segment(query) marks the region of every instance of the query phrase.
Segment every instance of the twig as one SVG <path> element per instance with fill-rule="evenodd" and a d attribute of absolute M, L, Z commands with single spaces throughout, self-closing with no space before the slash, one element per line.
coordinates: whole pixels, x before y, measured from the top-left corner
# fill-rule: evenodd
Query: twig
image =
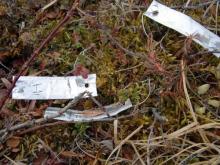
<path fill-rule="evenodd" d="M 181 63 L 181 70 L 183 85 L 184 92 L 186 99 L 188 107 L 190 110 L 190 112 L 194 122 L 195 123 L 199 124 L 194 111 L 193 108 L 192 103 L 191 103 L 187 88 L 186 83 L 185 68 L 184 60 L 182 58 Z M 209 141 L 205 134 L 203 130 L 199 129 L 198 131 L 200 134 L 204 142 L 205 142 L 209 143 Z"/>
<path fill-rule="evenodd" d="M 216 6 L 216 35 L 218 32 L 218 13 L 219 5 L 219 1 L 215 2 L 217 3 Z"/>
<path fill-rule="evenodd" d="M 59 158 L 54 151 L 50 148 L 51 147 L 47 145 L 44 141 L 39 138 L 38 137 L 38 142 L 41 143 L 42 146 L 48 151 L 49 151 L 54 158 L 55 160 L 56 158 L 59 162 L 61 160 Z"/>
<path fill-rule="evenodd" d="M 117 73 L 130 70 L 137 68 L 144 65 L 144 63 L 142 61 L 140 64 L 127 68 L 117 70 L 117 71 L 114 72 Z"/>
<path fill-rule="evenodd" d="M 29 128 L 15 134 L 16 135 L 20 136 L 28 133 L 36 131 L 43 128 L 55 126 L 59 125 L 68 124 L 68 122 L 62 121 L 55 121 L 57 122 L 48 123 L 40 125 L 38 125 L 34 127 Z"/>
<path fill-rule="evenodd" d="M 165 164 L 170 160 L 171 160 L 176 157 L 182 153 L 183 153 L 191 148 L 196 147 L 198 147 L 205 144 L 203 143 L 197 143 L 193 145 L 191 145 L 188 147 L 184 149 L 173 155 L 169 158 L 165 160 L 165 161 L 161 163 L 161 165 Z M 208 148 L 207 146 L 206 149 Z"/>
<path fill-rule="evenodd" d="M 99 108 L 102 109 L 104 108 L 102 104 L 94 97 L 93 97 L 91 93 L 88 93 L 90 99 L 97 105 L 98 105 Z"/>
<path fill-rule="evenodd" d="M 151 82 L 149 78 L 148 81 L 148 91 L 149 89 L 148 94 L 144 100 L 136 105 L 137 106 L 139 106 L 146 102 L 150 96 L 153 90 L 151 88 Z"/>
<path fill-rule="evenodd" d="M 0 61 L 0 65 L 6 69 L 6 70 L 10 72 L 11 70 Z"/>
<path fill-rule="evenodd" d="M 106 34 L 112 43 L 128 55 L 134 57 L 138 57 L 145 58 L 144 54 L 142 53 L 136 52 L 136 53 L 129 50 L 125 48 L 115 39 L 107 32 L 105 31 Z"/>
<path fill-rule="evenodd" d="M 136 147 L 132 141 L 130 141 L 130 143 L 132 146 L 136 154 L 142 165 L 145 165 L 145 163 L 141 157 L 141 156 L 138 151 Z"/>
<path fill-rule="evenodd" d="M 203 17 L 205 17 L 209 10 L 210 10 L 217 0 L 212 0 L 214 1 L 211 1 L 210 5 L 208 7 L 205 12 L 204 11 Z"/>
<path fill-rule="evenodd" d="M 196 57 L 195 56 L 208 54 L 215 53 L 220 53 L 220 51 L 216 51 L 218 50 L 214 51 L 201 51 L 197 53 L 192 54 L 191 53 L 190 58 Z M 214 29 L 213 28 L 213 30 L 214 30 Z"/>
<path fill-rule="evenodd" d="M 6 132 L 13 131 L 17 131 L 15 130 L 21 129 L 23 128 L 32 126 L 36 124 L 41 124 L 55 118 L 60 116 L 61 115 L 78 102 L 80 98 L 81 99 L 84 96 L 86 92 L 84 92 L 80 94 L 71 101 L 63 108 L 59 110 L 57 114 L 53 114 L 47 117 L 38 119 L 36 120 L 30 120 L 20 124 L 15 125 L 8 129 L 4 129 L 0 130 L 0 135 L 5 133 Z"/>
<path fill-rule="evenodd" d="M 9 157 L 6 155 L 3 156 L 10 161 L 13 165 L 19 165 L 20 163 L 19 164 L 17 163 Z"/>
<path fill-rule="evenodd" d="M 165 116 L 161 116 L 159 112 L 158 113 L 154 107 L 152 110 L 155 120 L 159 122 L 160 123 L 165 123 L 167 120 Z"/>
<path fill-rule="evenodd" d="M 147 142 L 147 164 L 150 165 L 151 164 L 150 159 L 150 146 L 152 145 L 150 145 L 153 133 L 154 127 L 155 124 L 157 119 L 155 118 L 157 117 L 155 117 L 153 122 L 151 126 L 149 127 L 150 129 L 150 131 Z"/>
<path fill-rule="evenodd" d="M 98 158 L 95 156 L 87 152 L 81 148 L 77 141 L 75 142 L 77 147 L 86 155 L 94 159 L 97 159 L 102 162 L 105 162 L 105 160 L 100 158 Z"/>
<path fill-rule="evenodd" d="M 88 93 L 89 96 L 95 104 L 99 106 L 100 109 L 106 113 L 109 118 L 110 116 L 110 115 L 103 105 L 94 97 L 93 97 L 91 93 Z"/>
<path fill-rule="evenodd" d="M 143 126 L 142 124 L 141 126 L 140 126 L 129 135 L 123 140 L 120 142 L 121 143 L 117 145 L 108 157 L 105 163 L 106 164 L 107 164 L 112 155 L 124 144 L 134 135 L 138 132 L 140 131 Z"/>
<path fill-rule="evenodd" d="M 54 38 L 60 28 L 69 20 L 77 6 L 78 6 L 78 3 L 75 2 L 71 8 L 67 13 L 63 20 L 61 20 L 59 24 L 52 30 L 46 38 L 40 45 L 37 49 L 35 49 L 33 53 L 32 53 L 30 58 L 25 62 L 17 76 L 15 77 L 13 82 L 12 83 L 11 87 L 9 88 L 7 93 L 5 97 L 1 100 L 0 105 L 0 111 L 9 97 L 11 93 L 13 88 L 14 88 L 16 83 L 20 76 L 22 76 L 28 68 L 29 66 L 33 61 L 39 54 L 42 49 Z"/>
<path fill-rule="evenodd" d="M 197 123 L 198 122 L 194 111 L 193 108 L 192 104 L 191 103 L 190 99 L 186 85 L 186 79 L 185 72 L 185 68 L 184 64 L 185 65 L 183 60 L 181 60 L 181 70 L 183 85 L 184 91 L 187 102 L 187 104 L 190 110 L 191 115 L 194 121 L 195 122 Z"/>
<path fill-rule="evenodd" d="M 65 122 L 67 121 L 55 121 L 57 122 L 42 124 L 44 125 L 38 125 L 36 126 L 17 133 L 15 134 L 20 136 L 21 136 L 21 135 L 29 133 L 43 128 L 55 126 L 60 125 L 69 124 L 76 123 L 80 123 L 76 121 Z M 131 114 L 118 117 L 107 118 L 98 120 L 84 121 L 82 121 L 88 123 L 93 122 L 111 122 L 115 120 L 119 120 L 129 118 L 134 118 L 134 116 L 138 113 L 133 113 Z M 147 112 L 146 111 L 149 111 L 149 109 L 145 109 L 147 110 L 145 111 L 141 111 L 137 112 L 142 114 Z"/>
<path fill-rule="evenodd" d="M 190 2 L 192 1 L 190 0 L 188 0 L 185 5 L 184 7 L 187 8 L 188 7 Z M 185 8 L 183 12 L 184 14 L 185 12 Z"/>
<path fill-rule="evenodd" d="M 213 2 L 214 1 L 210 1 L 208 2 L 200 3 L 195 5 L 189 6 L 183 5 L 170 7 L 173 9 L 194 9 L 201 8 L 205 6 L 207 6 Z"/>
<path fill-rule="evenodd" d="M 114 159 L 116 161 L 117 160 L 119 156 L 121 151 L 121 147 L 120 147 L 117 152 Z"/>
<path fill-rule="evenodd" d="M 50 7 L 58 1 L 59 0 L 54 0 L 52 1 L 43 7 L 40 11 L 43 12 L 45 12 L 43 11 Z"/>
<path fill-rule="evenodd" d="M 22 136 L 21 135 L 36 131 L 37 130 L 44 128 L 49 127 L 60 125 L 68 124 L 79 123 L 78 121 L 73 121 L 69 122 L 63 121 L 58 121 L 51 123 L 47 123 L 43 125 L 38 125 L 34 127 L 27 129 L 24 130 L 24 131 L 16 133 L 16 135 Z M 95 121 L 91 120 L 92 121 L 82 121 L 87 123 L 94 122 L 108 122 L 113 121 L 117 119 L 118 121 L 118 119 L 122 119 L 130 117 L 134 117 L 134 115 L 132 114 L 130 115 L 122 116 L 118 118 L 108 118 Z"/>
<path fill-rule="evenodd" d="M 118 119 L 114 120 L 113 124 L 114 128 L 114 144 L 117 145 L 118 145 Z"/>
<path fill-rule="evenodd" d="M 185 3 L 185 7 L 188 7 L 190 2 L 192 1 L 190 0 L 188 0 L 186 4 Z"/>
<path fill-rule="evenodd" d="M 146 31 L 144 23 L 144 14 L 143 12 L 141 21 L 142 25 L 142 28 L 144 32 L 144 33 L 148 38 L 149 36 Z"/>

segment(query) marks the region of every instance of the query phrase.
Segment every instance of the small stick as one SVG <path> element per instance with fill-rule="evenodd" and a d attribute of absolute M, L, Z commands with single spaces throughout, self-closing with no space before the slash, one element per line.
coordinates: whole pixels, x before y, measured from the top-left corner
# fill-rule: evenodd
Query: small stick
<path fill-rule="evenodd" d="M 47 145 L 44 141 L 39 138 L 38 137 L 38 142 L 41 143 L 41 144 L 45 149 L 49 151 L 54 158 L 55 160 L 56 158 L 59 162 L 61 160 L 59 158 L 54 151 L 50 148 L 51 147 Z"/>
<path fill-rule="evenodd" d="M 184 93 L 186 98 L 188 108 L 189 108 L 191 116 L 192 116 L 194 123 L 200 124 L 199 123 L 198 121 L 192 105 L 188 92 L 188 90 L 186 84 L 185 66 L 185 63 L 183 59 L 181 61 L 181 72 L 183 84 Z M 198 130 L 198 131 L 204 142 L 209 143 L 209 139 L 206 137 L 205 132 L 201 129 Z"/>
<path fill-rule="evenodd" d="M 0 61 L 0 65 L 8 71 L 10 72 L 11 70 Z"/>
<path fill-rule="evenodd" d="M 69 124 L 76 123 L 80 123 L 76 121 L 69 121 L 71 122 L 63 121 L 55 121 L 57 122 L 42 124 L 43 125 L 38 125 L 34 127 L 26 129 L 24 131 L 16 133 L 16 135 L 22 136 L 21 135 L 36 131 L 40 129 L 47 128 L 45 127 L 50 127 L 60 125 Z M 127 115 L 113 118 L 112 116 L 112 118 L 108 118 L 97 120 L 85 121 L 81 121 L 86 123 L 97 122 L 111 122 L 115 120 L 120 120 L 122 119 L 134 117 L 134 114 L 129 114 L 131 115 Z"/>
<path fill-rule="evenodd" d="M 141 156 L 136 147 L 132 141 L 130 141 L 130 143 L 132 146 L 138 158 L 142 165 L 146 165 L 142 158 L 141 157 Z"/>
<path fill-rule="evenodd" d="M 117 145 L 108 157 L 105 163 L 107 165 L 109 160 L 110 160 L 111 156 L 120 148 L 121 148 L 122 145 L 126 143 L 129 139 L 137 133 L 142 129 L 143 125 L 141 125 L 129 135 Z"/>
<path fill-rule="evenodd" d="M 52 1 L 46 5 L 41 9 L 41 12 L 45 12 L 43 11 L 50 7 L 58 1 L 59 0 L 54 0 Z"/>
<path fill-rule="evenodd" d="M 14 79 L 11 86 L 8 90 L 7 94 L 6 95 L 0 102 L 0 110 L 1 112 L 2 108 L 9 97 L 12 91 L 15 86 L 16 83 L 20 76 L 22 76 L 28 68 L 33 61 L 39 54 L 42 49 L 54 38 L 60 28 L 69 20 L 77 6 L 78 6 L 78 3 L 75 2 L 71 8 L 67 13 L 63 20 L 61 20 L 59 24 L 52 30 L 46 38 L 34 52 L 32 53 L 30 58 L 25 62 L 17 76 Z"/>
<path fill-rule="evenodd" d="M 81 99 L 84 96 L 86 92 L 84 92 L 80 94 L 67 104 L 64 108 L 60 109 L 58 113 L 47 117 L 34 120 L 30 120 L 23 123 L 12 126 L 11 128 L 5 129 L 0 130 L 0 135 L 5 133 L 9 131 L 15 131 L 19 129 L 32 126 L 36 124 L 41 124 L 46 122 L 50 120 L 60 116 L 61 115 L 78 102 L 80 98 Z"/>
<path fill-rule="evenodd" d="M 117 139 L 118 135 L 118 119 L 116 119 L 113 121 L 114 129 L 114 144 L 117 145 L 118 143 L 118 137 Z"/>
<path fill-rule="evenodd" d="M 90 94 L 92 93 L 88 93 L 89 96 L 96 105 L 98 105 L 99 108 L 106 113 L 109 118 L 110 116 L 110 115 L 103 105 L 94 97 Z"/>
<path fill-rule="evenodd" d="M 147 142 L 147 164 L 150 165 L 151 164 L 150 159 L 150 152 L 151 154 L 150 147 L 151 145 L 150 144 L 152 140 L 151 141 L 154 129 L 154 125 L 155 125 L 157 119 L 155 118 L 157 117 L 155 117 L 153 122 L 151 126 L 149 127 L 150 131 Z"/>
<path fill-rule="evenodd" d="M 189 6 L 183 5 L 170 7 L 173 9 L 195 9 L 204 7 L 209 5 L 214 1 L 211 1 L 207 2 L 201 3 L 194 5 L 191 6 L 187 5 Z"/>

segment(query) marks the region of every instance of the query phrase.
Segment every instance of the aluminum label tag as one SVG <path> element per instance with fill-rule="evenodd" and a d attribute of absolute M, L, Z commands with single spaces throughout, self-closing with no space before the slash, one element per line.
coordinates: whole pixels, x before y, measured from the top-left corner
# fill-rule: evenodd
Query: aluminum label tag
<path fill-rule="evenodd" d="M 96 74 L 90 74 L 87 79 L 85 79 L 81 76 L 58 77 L 46 77 L 22 76 L 19 78 L 12 92 L 12 98 L 15 99 L 36 100 L 58 99 L 72 99 L 79 95 L 79 94 L 84 92 L 86 91 L 90 92 L 93 96 L 97 96 L 96 79 Z"/>
<path fill-rule="evenodd" d="M 182 34 L 186 36 L 194 36 L 193 39 L 194 41 L 210 51 L 215 51 L 218 53 L 213 53 L 215 56 L 220 57 L 220 37 L 219 37 L 215 34 L 204 27 L 190 17 L 182 13 L 163 5 L 156 1 L 153 1 L 147 10 L 144 14 L 146 16 L 157 22 L 177 31 Z"/>

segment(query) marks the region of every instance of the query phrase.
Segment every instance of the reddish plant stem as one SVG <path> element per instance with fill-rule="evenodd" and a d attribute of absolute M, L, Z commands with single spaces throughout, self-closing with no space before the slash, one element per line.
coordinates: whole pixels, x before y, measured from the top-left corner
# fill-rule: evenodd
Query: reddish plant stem
<path fill-rule="evenodd" d="M 22 67 L 20 71 L 16 77 L 14 79 L 11 86 L 8 90 L 6 95 L 0 102 L 0 111 L 9 97 L 12 91 L 15 86 L 16 83 L 20 76 L 22 76 L 28 68 L 33 61 L 39 54 L 42 49 L 55 37 L 58 31 L 71 17 L 75 9 L 76 9 L 78 5 L 79 4 L 75 2 L 71 8 L 67 13 L 63 20 L 62 19 L 59 23 L 49 34 L 43 41 L 37 49 L 35 49 L 33 53 L 32 53 L 30 58 L 25 63 Z"/>

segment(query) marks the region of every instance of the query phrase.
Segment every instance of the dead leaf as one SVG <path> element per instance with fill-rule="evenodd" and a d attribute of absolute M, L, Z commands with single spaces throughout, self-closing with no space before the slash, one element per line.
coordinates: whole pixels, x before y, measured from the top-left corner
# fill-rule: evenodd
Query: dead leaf
<path fill-rule="evenodd" d="M 2 144 L 0 144 L 0 151 L 4 148 Z"/>
<path fill-rule="evenodd" d="M 68 157 L 68 158 L 77 157 L 83 157 L 83 155 L 81 154 L 76 153 L 72 151 L 62 151 L 61 154 L 61 156 Z"/>
<path fill-rule="evenodd" d="M 14 148 L 18 147 L 18 146 L 20 143 L 21 138 L 19 137 L 14 136 L 12 137 L 6 141 L 6 145 L 9 147 Z"/>

